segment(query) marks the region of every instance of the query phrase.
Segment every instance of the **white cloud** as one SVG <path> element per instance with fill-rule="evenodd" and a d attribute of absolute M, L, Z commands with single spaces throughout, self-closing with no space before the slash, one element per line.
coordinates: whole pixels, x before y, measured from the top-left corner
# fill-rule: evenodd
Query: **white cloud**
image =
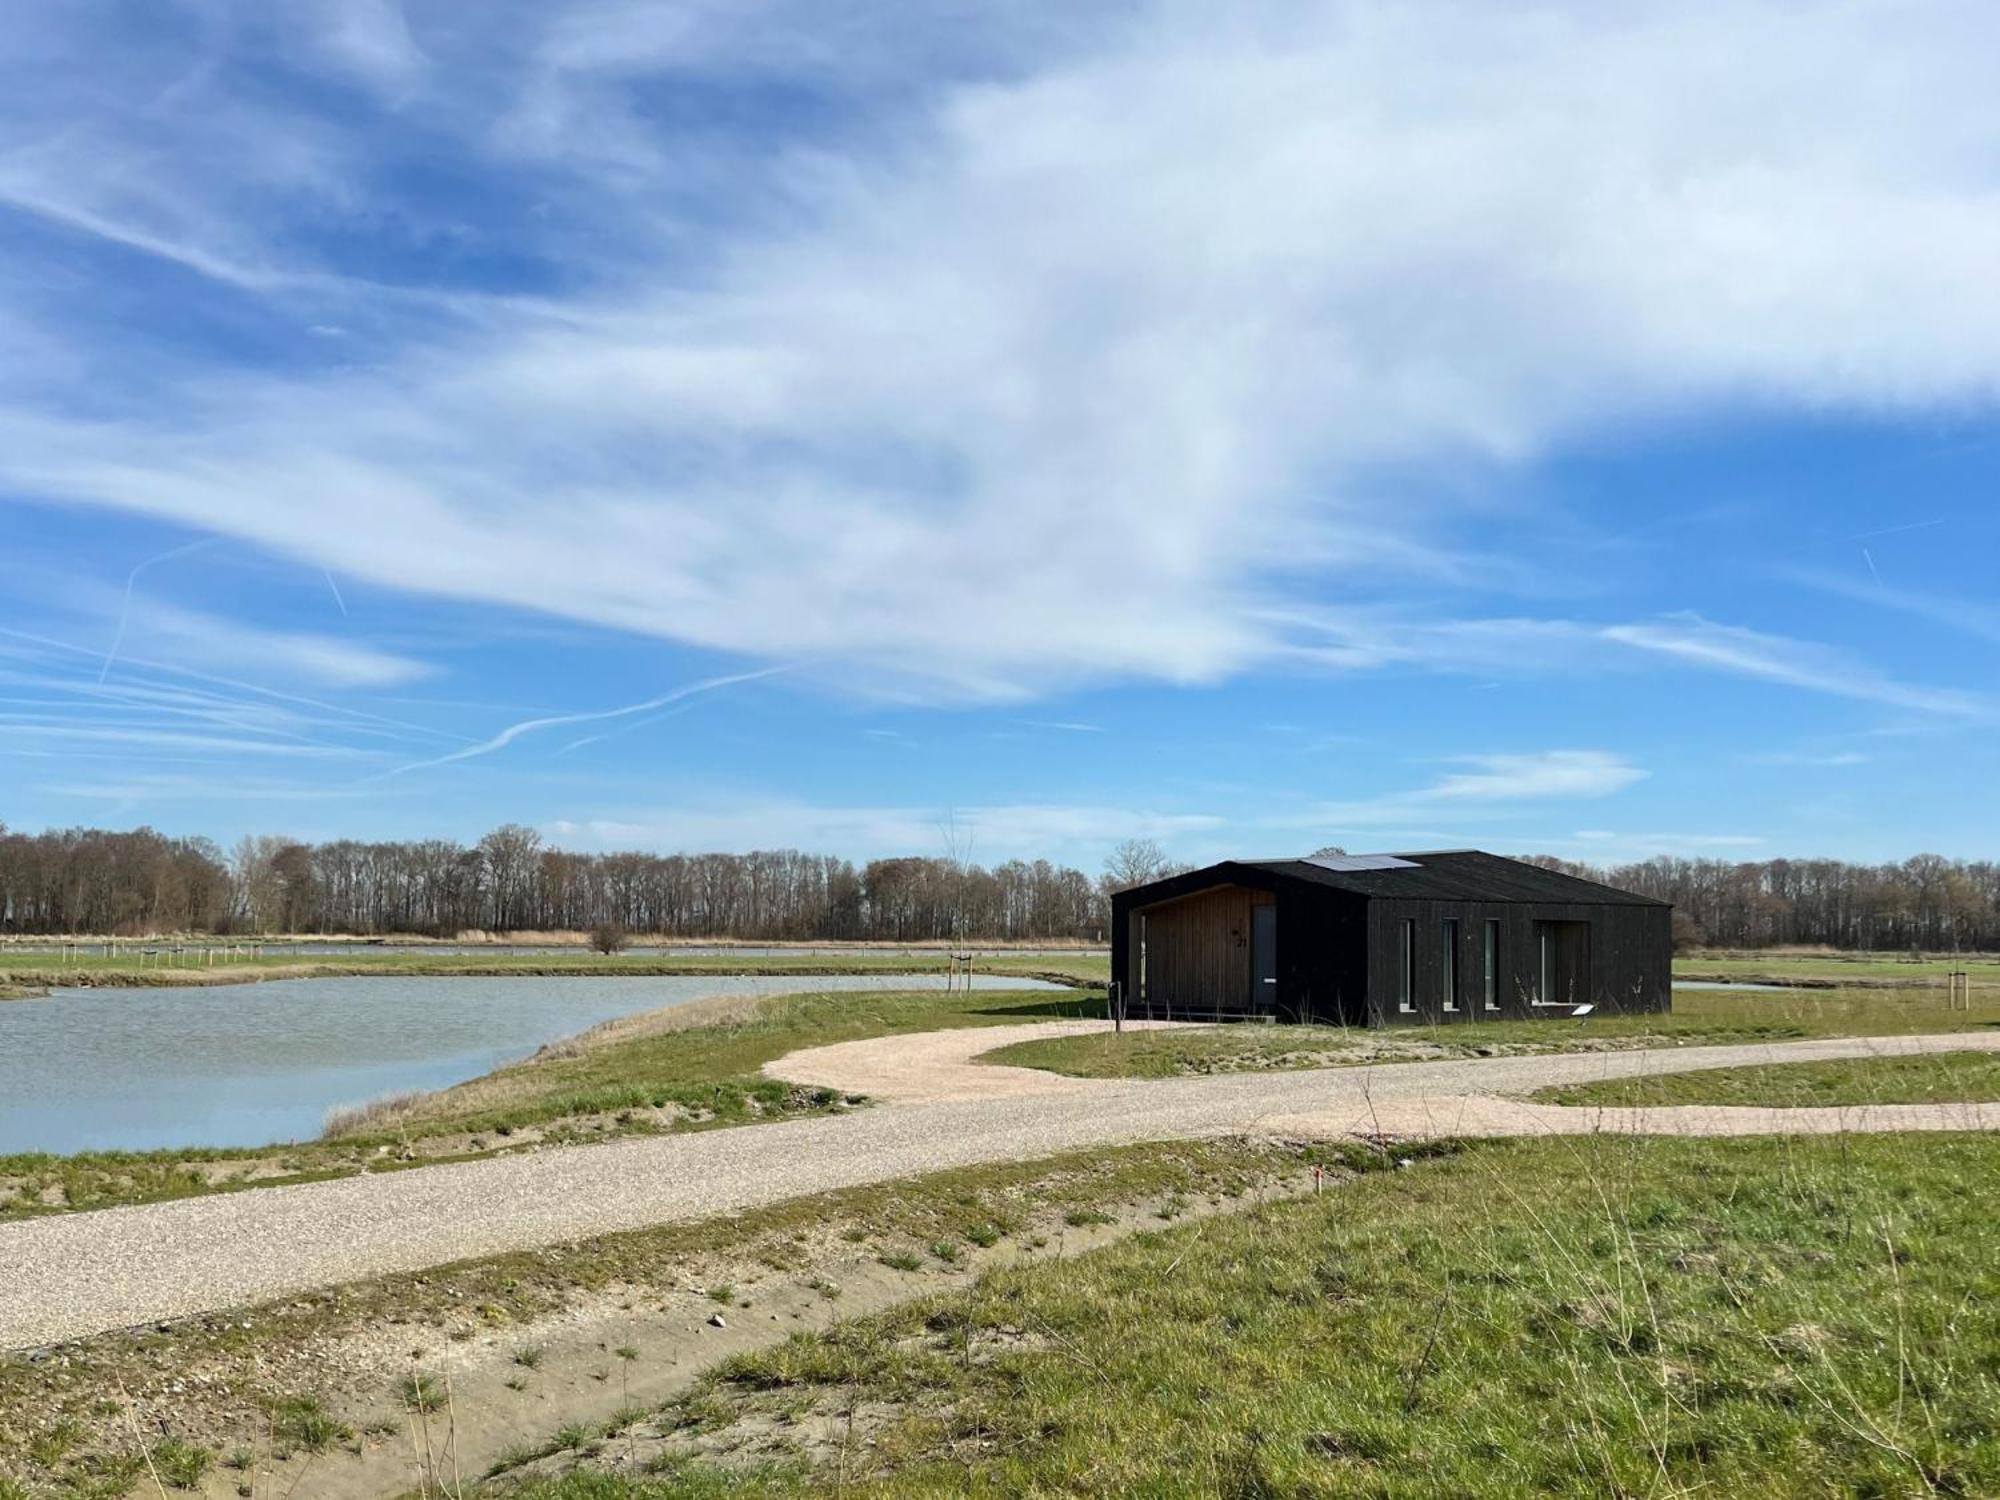
<path fill-rule="evenodd" d="M 1659 856 L 1755 859 L 1769 842 L 1764 836 L 1744 833 L 1627 833 L 1608 830 L 1580 830 L 1569 838 L 1545 840 L 1536 846 L 1542 852 L 1559 852 L 1584 861 L 1603 864 L 1641 861 Z"/>
<path fill-rule="evenodd" d="M 1482 801 L 1553 797 L 1600 797 L 1619 791 L 1645 778 L 1647 772 L 1603 751 L 1557 750 L 1529 755 L 1492 755 L 1463 758 L 1479 769 L 1450 775 L 1421 795 L 1432 801 L 1478 800 Z"/>
<path fill-rule="evenodd" d="M 846 686 L 1003 699 L 1107 675 L 1199 682 L 1296 654 L 1341 667 L 1379 663 L 1381 650 L 1298 627 L 1281 606 L 1459 569 L 1444 501 L 1380 477 L 1441 464 L 1514 464 L 1638 419 L 1754 408 L 1895 413 L 1990 405 L 2000 387 L 2000 305 L 1987 293 L 2000 245 L 1985 7 L 1968 1 L 1505 6 L 1350 2 L 1311 7 L 1158 5 L 1114 25 L 978 30 L 1005 66 L 925 70 L 926 54 L 882 23 L 814 31 L 811 13 L 698 7 L 672 26 L 653 8 L 608 5 L 476 30 L 442 16 L 414 39 L 392 4 L 350 10 L 327 44 L 445 138 L 499 118 L 499 133 L 465 140 L 465 171 L 524 172 L 563 209 L 541 250 L 571 278 L 550 302 L 384 333 L 384 298 L 296 258 L 298 216 L 352 208 L 418 214 L 420 203 L 367 201 L 403 133 L 257 113 L 240 98 L 161 114 L 194 150 L 144 149 L 133 118 L 93 119 L 11 156 L 0 196 L 270 299 L 303 299 L 298 326 L 370 327 L 372 359 L 330 375 L 151 382 L 124 415 L 100 393 L 87 419 L 40 391 L 0 418 L 0 477 L 26 493 L 123 507 L 228 535 L 379 585 L 541 611 L 766 659 L 810 658 Z M 702 178 L 685 142 L 644 131 L 641 91 L 734 71 L 825 80 L 864 60 L 896 107 L 876 128 L 736 167 L 746 223 L 690 226 L 659 206 Z M 1701 623 L 1618 627 L 1609 639 L 1705 667 L 1935 711 L 1961 712 L 1953 696 L 1855 679 L 1796 644 Z M 921 24 L 925 46 L 949 48 L 949 27 Z"/>
<path fill-rule="evenodd" d="M 1614 754 L 1595 750 L 1560 749 L 1537 753 L 1466 756 L 1458 760 L 1471 768 L 1446 775 L 1427 786 L 1363 799 L 1320 803 L 1311 810 L 1312 823 L 1323 828 L 1374 828 L 1420 818 L 1480 819 L 1506 813 L 1516 804 L 1609 797 L 1645 779 L 1650 773 Z"/>
<path fill-rule="evenodd" d="M 988 864 L 1012 858 L 1062 858 L 1093 862 L 1114 842 L 1148 836 L 1169 845 L 1213 834 L 1227 826 L 1221 816 L 1090 805 L 1029 803 L 982 806 L 819 806 L 788 799 L 752 799 L 709 806 L 652 809 L 622 817 L 557 821 L 544 830 L 566 847 L 607 850 L 631 848 L 738 851 L 787 847 L 845 851 L 863 857 L 905 854 L 943 855 L 954 846 L 963 858 Z"/>
<path fill-rule="evenodd" d="M 315 633 L 274 630 L 154 601 L 135 598 L 122 631 L 123 642 L 162 662 L 296 682 L 302 680 L 339 688 L 378 688 L 407 684 L 433 675 L 431 667 L 420 661 L 359 643 Z"/>
<path fill-rule="evenodd" d="M 1611 641 L 1705 668 L 1869 702 L 1968 719 L 1991 719 L 1995 709 L 1990 699 L 1968 692 L 1911 685 L 1892 679 L 1841 652 L 1817 644 L 1719 624 L 1689 613 L 1658 622 L 1607 627 L 1602 634 Z"/>
<path fill-rule="evenodd" d="M 1793 581 L 1857 603 L 1888 609 L 1920 618 L 1987 642 L 2000 642 L 2000 608 L 1936 591 L 1919 592 L 1888 586 L 1880 582 L 1845 578 L 1831 572 L 1800 570 L 1783 575 Z"/>

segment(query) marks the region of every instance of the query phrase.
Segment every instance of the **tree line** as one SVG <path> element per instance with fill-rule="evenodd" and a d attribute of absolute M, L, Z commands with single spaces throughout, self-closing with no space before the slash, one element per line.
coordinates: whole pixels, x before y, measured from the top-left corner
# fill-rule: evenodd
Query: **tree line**
<path fill-rule="evenodd" d="M 731 854 L 574 853 L 547 845 L 533 829 L 508 824 L 469 846 L 450 841 L 309 843 L 273 836 L 245 838 L 226 854 L 212 840 L 168 837 L 153 831 L 56 830 L 33 835 L 0 829 L 0 930 L 12 933 L 141 935 L 174 932 L 453 936 L 465 932 L 580 931 L 611 927 L 642 936 L 767 940 L 896 941 L 1103 939 L 1108 906 L 1102 882 L 1074 868 L 1023 859 L 987 867 L 941 858 L 888 858 L 857 865 L 843 858 L 786 850 Z"/>
<path fill-rule="evenodd" d="M 273 836 L 246 838 L 226 853 L 212 841 L 136 830 L 69 829 L 30 834 L 0 829 L 0 932 L 47 934 L 267 933 L 452 936 L 464 932 L 583 931 L 602 926 L 658 937 L 912 942 L 1105 939 L 1111 892 L 1182 869 L 1149 841 L 1130 841 L 1116 848 L 1097 877 L 1043 860 L 1013 860 L 989 868 L 945 858 L 905 857 L 864 862 L 786 849 L 737 854 L 574 853 L 547 845 L 533 829 L 508 824 L 469 846 L 450 841 L 309 843 Z M 1537 855 L 1538 863 L 1675 903 L 1677 935 L 1684 946 L 1822 945 L 1846 949 L 2000 950 L 2000 864 L 1923 856 L 1876 865 L 1827 860 L 1722 861 L 1663 858 L 1606 868 Z"/>
<path fill-rule="evenodd" d="M 1678 946 L 1757 947 L 1814 944 L 1840 949 L 1955 951 L 2000 951 L 2000 864 L 1923 854 L 1899 862 L 1867 864 L 1822 859 L 1745 862 L 1661 857 L 1605 869 L 1542 856 L 1536 862 L 1674 904 Z"/>

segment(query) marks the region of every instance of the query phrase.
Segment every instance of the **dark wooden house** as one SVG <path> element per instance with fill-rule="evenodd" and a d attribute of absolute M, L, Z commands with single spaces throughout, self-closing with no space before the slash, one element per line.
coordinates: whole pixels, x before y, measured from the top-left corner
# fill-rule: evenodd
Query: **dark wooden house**
<path fill-rule="evenodd" d="M 1671 1007 L 1671 905 L 1523 862 L 1465 850 L 1223 863 L 1124 891 L 1113 897 L 1112 978 L 1132 1016 L 1298 1020 L 1362 1026 L 1570 1015 L 1585 1005 L 1612 1012 L 1665 1012 Z"/>

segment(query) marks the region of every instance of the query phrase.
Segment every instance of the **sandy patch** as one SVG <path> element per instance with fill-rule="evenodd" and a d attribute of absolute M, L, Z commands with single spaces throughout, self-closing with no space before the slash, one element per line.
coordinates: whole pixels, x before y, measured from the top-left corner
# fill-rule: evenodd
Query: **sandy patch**
<path fill-rule="evenodd" d="M 977 1057 L 1020 1042 L 1098 1034 L 1112 1029 L 1105 1021 L 1057 1021 L 985 1028 L 970 1028 L 867 1039 L 796 1051 L 763 1066 L 764 1075 L 776 1080 L 864 1095 L 877 1101 L 936 1102 L 1082 1092 L 1104 1088 L 1106 1081 L 1075 1078 L 1038 1069 L 980 1064 Z M 1129 1029 L 1163 1029 L 1178 1022 L 1127 1022 Z"/>

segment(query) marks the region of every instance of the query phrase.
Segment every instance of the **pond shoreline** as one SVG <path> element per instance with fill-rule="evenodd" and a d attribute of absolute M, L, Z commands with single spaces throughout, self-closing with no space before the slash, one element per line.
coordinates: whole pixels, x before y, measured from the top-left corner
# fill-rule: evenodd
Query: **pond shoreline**
<path fill-rule="evenodd" d="M 886 955 L 870 960 L 802 957 L 797 961 L 629 957 L 589 955 L 539 957 L 533 960 L 475 959 L 442 955 L 435 957 L 396 954 L 375 962 L 336 959 L 272 960 L 248 959 L 217 967 L 110 967 L 88 964 L 11 968 L 0 979 L 0 998 L 33 998 L 43 989 L 147 989 L 251 984 L 299 980 L 355 978 L 689 978 L 800 978 L 937 976 L 946 970 L 944 961 Z M 1090 989 L 1103 981 L 1080 970 L 974 960 L 973 973 Z"/>
<path fill-rule="evenodd" d="M 247 1148 L 317 1139 L 329 1113 L 393 1095 L 432 1093 L 461 1084 L 607 1021 L 722 996 L 870 993 L 946 994 L 943 973 L 799 975 L 789 973 L 645 975 L 616 970 L 582 975 L 367 972 L 283 983 L 131 988 L 58 987 L 46 1003 L 0 1010 L 0 1154 L 155 1151 L 188 1146 Z M 1087 992 L 1023 976 L 978 975 L 970 983 L 977 993 L 1035 990 L 1081 997 Z M 950 989 L 976 1005 L 963 976 Z"/>

